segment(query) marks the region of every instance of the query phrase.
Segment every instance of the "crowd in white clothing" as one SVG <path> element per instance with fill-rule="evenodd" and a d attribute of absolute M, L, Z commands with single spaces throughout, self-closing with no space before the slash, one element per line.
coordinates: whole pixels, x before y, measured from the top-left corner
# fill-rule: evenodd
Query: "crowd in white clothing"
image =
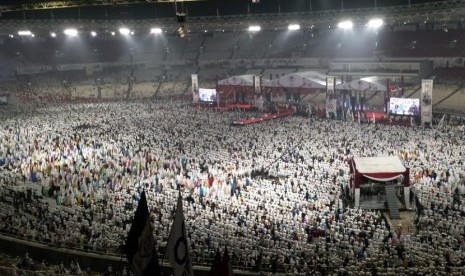
<path fill-rule="evenodd" d="M 259 124 L 236 127 L 229 125 L 233 118 L 246 115 L 239 112 L 219 112 L 197 109 L 183 103 L 160 102 L 156 103 L 115 103 L 75 105 L 45 108 L 12 116 L 4 115 L 0 122 L 0 220 L 5 222 L 0 227 L 2 232 L 55 245 L 118 254 L 128 233 L 141 190 L 146 189 L 149 207 L 154 215 L 155 236 L 162 255 L 172 222 L 178 189 L 182 190 L 187 229 L 194 263 L 207 265 L 217 248 L 227 245 L 235 266 L 268 270 L 282 269 L 297 273 L 306 273 L 312 271 L 357 275 L 412 273 L 465 274 L 465 205 L 461 202 L 465 192 L 463 127 L 457 126 L 437 130 L 345 122 L 298 117 L 283 118 Z M 379 212 L 350 208 L 349 173 L 348 161 L 354 156 L 378 156 L 399 155 L 410 170 L 414 193 L 419 211 L 415 232 L 404 234 L 389 226 Z"/>

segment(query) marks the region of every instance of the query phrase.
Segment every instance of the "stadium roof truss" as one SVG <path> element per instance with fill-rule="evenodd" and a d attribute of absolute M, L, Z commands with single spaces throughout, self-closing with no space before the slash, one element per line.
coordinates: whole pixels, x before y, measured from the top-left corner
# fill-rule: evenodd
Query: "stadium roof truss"
<path fill-rule="evenodd" d="M 67 8 L 90 7 L 95 6 L 109 6 L 120 5 L 139 4 L 162 3 L 189 2 L 210 1 L 208 0 L 142 0 L 63 0 L 61 1 L 28 1 L 30 2 L 16 1 L 19 3 L 13 4 L 0 5 L 0 12 L 11 12 L 18 11 L 39 10 L 60 9 Z"/>
<path fill-rule="evenodd" d="M 422 23 L 426 21 L 445 24 L 452 22 L 463 22 L 463 16 L 465 12 L 465 0 L 455 0 L 412 5 L 381 8 L 370 8 L 289 13 L 247 14 L 243 15 L 190 17 L 184 25 L 192 32 L 203 32 L 206 28 L 210 31 L 225 31 L 246 30 L 250 25 L 255 24 L 262 26 L 262 30 L 272 30 L 287 29 L 289 24 L 299 22 L 301 29 L 307 29 L 328 28 L 328 26 L 335 26 L 339 20 L 349 18 L 356 24 L 364 24 L 370 19 L 377 17 L 383 18 L 385 24 L 394 26 L 399 25 Z M 66 28 L 79 25 L 81 30 L 93 29 L 97 26 L 101 29 L 114 29 L 119 20 L 73 20 L 47 19 L 45 20 L 1 20 L 0 29 L 0 34 L 6 34 L 15 32 L 19 29 L 28 29 L 32 28 L 35 33 L 48 32 L 53 29 Z M 90 2 L 94 5 L 126 4 L 130 1 L 110 0 L 101 0 L 95 1 L 77 0 L 75 1 L 63 1 L 41 2 L 34 4 L 26 4 L 21 6 L 21 10 L 36 9 L 47 9 L 69 7 L 78 7 L 80 3 L 86 3 Z M 175 30 L 179 25 L 174 14 L 172 18 L 141 20 L 124 20 L 124 25 L 133 29 L 149 29 L 156 25 L 168 30 Z M 171 2 L 175 0 L 145 0 L 143 1 L 134 1 L 130 3 L 139 2 L 151 3 Z M 0 5 L 0 12 L 7 12 L 15 7 Z"/>

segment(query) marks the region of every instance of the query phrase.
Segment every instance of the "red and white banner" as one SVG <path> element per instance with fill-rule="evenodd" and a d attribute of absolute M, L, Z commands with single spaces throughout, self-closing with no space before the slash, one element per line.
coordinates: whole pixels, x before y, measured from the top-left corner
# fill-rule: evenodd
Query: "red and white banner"
<path fill-rule="evenodd" d="M 423 81 L 422 79 L 421 92 L 421 99 L 420 97 L 421 105 L 421 123 L 422 127 L 424 127 L 426 122 L 427 123 L 432 124 L 432 102 L 433 84 L 433 80 L 428 79 L 424 79 Z"/>
<path fill-rule="evenodd" d="M 263 100 L 261 96 L 261 77 L 256 75 L 255 74 L 253 78 L 254 86 L 254 106 L 260 109 L 264 108 L 263 107 Z"/>
<path fill-rule="evenodd" d="M 192 83 L 192 89 L 193 99 L 193 103 L 198 103 L 199 101 L 199 89 L 198 80 L 198 76 L 197 74 L 193 74 L 191 75 Z"/>
<path fill-rule="evenodd" d="M 255 74 L 253 78 L 254 84 L 255 94 L 261 94 L 261 77 L 256 75 Z"/>
<path fill-rule="evenodd" d="M 329 77 L 329 75 L 326 79 L 326 86 L 327 90 L 326 99 L 326 114 L 327 118 L 330 118 L 332 112 L 336 117 L 337 107 L 336 105 L 337 103 L 335 92 L 335 78 L 333 77 Z"/>

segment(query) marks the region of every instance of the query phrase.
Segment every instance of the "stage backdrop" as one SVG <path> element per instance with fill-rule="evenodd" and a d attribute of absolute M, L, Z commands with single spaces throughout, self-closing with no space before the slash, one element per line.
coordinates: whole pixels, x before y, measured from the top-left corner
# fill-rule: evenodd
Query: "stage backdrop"
<path fill-rule="evenodd" d="M 429 123 L 431 127 L 432 121 L 432 102 L 433 84 L 433 80 L 425 79 L 423 81 L 422 79 L 421 96 L 421 124 L 424 128 L 425 123 Z"/>
<path fill-rule="evenodd" d="M 328 76 L 326 79 L 327 83 L 326 84 L 327 91 L 326 100 L 326 114 L 327 118 L 330 118 L 330 114 L 333 113 L 336 118 L 336 115 L 337 109 L 336 104 L 337 102 L 335 92 L 335 78 L 333 77 Z"/>
<path fill-rule="evenodd" d="M 192 74 L 191 78 L 192 80 L 192 89 L 193 99 L 193 103 L 198 103 L 199 101 L 199 90 L 198 79 L 198 75 L 196 74 Z"/>

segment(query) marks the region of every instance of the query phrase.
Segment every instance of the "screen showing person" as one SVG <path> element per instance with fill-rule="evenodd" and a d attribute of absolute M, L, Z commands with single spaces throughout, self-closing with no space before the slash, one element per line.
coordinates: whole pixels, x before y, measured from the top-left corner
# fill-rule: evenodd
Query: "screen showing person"
<path fill-rule="evenodd" d="M 401 98 L 390 98 L 390 114 L 397 115 L 418 115 L 419 113 L 419 99 Z"/>
<path fill-rule="evenodd" d="M 8 103 L 8 96 L 0 96 L 0 105 L 7 105 Z"/>
<path fill-rule="evenodd" d="M 217 93 L 216 89 L 210 89 L 200 88 L 199 91 L 199 97 L 200 101 L 207 102 L 214 102 L 216 101 Z"/>

